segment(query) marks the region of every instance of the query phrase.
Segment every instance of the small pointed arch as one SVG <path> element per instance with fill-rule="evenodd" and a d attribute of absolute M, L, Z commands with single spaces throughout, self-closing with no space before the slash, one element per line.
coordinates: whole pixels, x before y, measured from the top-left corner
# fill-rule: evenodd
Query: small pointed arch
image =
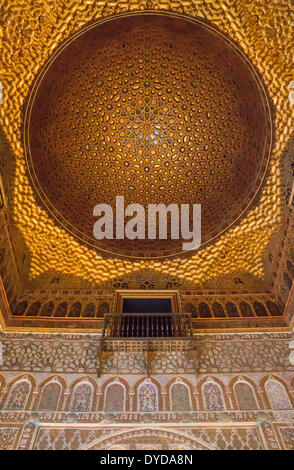
<path fill-rule="evenodd" d="M 107 302 L 103 302 L 99 305 L 97 313 L 98 318 L 99 317 L 103 317 L 104 315 L 105 314 L 110 312 L 110 308 L 108 303 Z"/>
<path fill-rule="evenodd" d="M 68 317 L 79 317 L 81 313 L 82 306 L 80 302 L 75 302 L 75 303 L 71 305 Z"/>
<path fill-rule="evenodd" d="M 255 303 L 254 301 L 253 307 L 256 315 L 259 316 L 267 316 L 267 314 L 265 306 L 260 302 L 256 301 Z"/>
<path fill-rule="evenodd" d="M 65 317 L 67 312 L 68 306 L 67 302 L 61 302 L 56 308 L 54 313 L 54 317 Z"/>
<path fill-rule="evenodd" d="M 81 380 L 74 386 L 72 394 L 72 398 L 70 406 L 70 411 L 79 412 L 89 412 L 93 410 L 93 406 L 94 388 L 92 384 L 87 380 Z"/>
<path fill-rule="evenodd" d="M 79 377 L 70 385 L 69 390 L 69 395 L 65 408 L 68 412 L 68 410 L 74 411 L 72 409 L 73 406 L 76 407 L 77 403 L 74 404 L 74 397 L 75 393 L 80 385 L 85 385 L 83 384 L 89 385 L 92 389 L 92 399 L 91 410 L 88 411 L 96 411 L 97 407 L 97 383 L 92 376 L 86 376 L 84 377 Z M 90 401 L 90 398 L 86 398 L 90 395 L 89 394 L 86 390 L 84 390 L 87 403 L 91 402 Z M 79 390 L 81 391 L 79 392 L 83 394 L 83 390 Z M 83 407 L 86 408 L 86 406 Z"/>
<path fill-rule="evenodd" d="M 184 306 L 184 313 L 190 313 L 191 315 L 191 317 L 197 318 L 198 315 L 197 314 L 196 307 L 190 302 L 186 302 Z"/>
<path fill-rule="evenodd" d="M 253 311 L 250 305 L 246 302 L 242 301 L 239 306 L 241 314 L 244 317 L 253 317 L 254 315 Z"/>
<path fill-rule="evenodd" d="M 264 398 L 266 402 L 267 408 L 275 410 L 280 410 L 293 409 L 293 399 L 290 394 L 288 390 L 288 384 L 281 378 L 275 375 L 267 375 L 262 379 L 261 384 L 263 388 L 264 392 Z"/>
<path fill-rule="evenodd" d="M 111 407 L 117 409 L 121 408 L 125 411 L 130 411 L 130 401 L 129 394 L 130 388 L 128 382 L 124 378 L 120 377 L 114 377 L 116 378 L 111 378 L 105 381 L 101 388 L 102 390 L 99 409 L 104 410 L 110 411 Z M 117 388 L 119 395 L 115 397 L 111 404 L 111 398 Z M 118 385 L 123 387 L 123 391 L 120 387 L 113 387 L 112 389 L 108 389 L 113 385 Z M 123 397 L 123 404 L 122 401 L 122 395 Z"/>
<path fill-rule="evenodd" d="M 197 388 L 199 399 L 200 410 L 222 411 L 230 408 L 230 403 L 226 391 L 224 384 L 216 377 L 212 376 L 213 377 L 205 377 L 198 382 Z"/>
<path fill-rule="evenodd" d="M 32 403 L 33 392 L 36 386 L 36 380 L 32 375 L 28 374 L 22 374 L 17 376 L 12 380 L 10 382 L 7 387 L 7 391 L 4 397 L 3 402 L 3 409 L 16 410 L 21 410 L 30 409 L 31 401 Z"/>
<path fill-rule="evenodd" d="M 96 308 L 94 303 L 92 302 L 91 302 L 87 304 L 83 312 L 83 317 L 95 317 Z"/>
<path fill-rule="evenodd" d="M 192 389 L 191 384 L 182 378 L 177 378 L 171 380 L 167 386 L 168 391 L 167 396 L 168 401 L 167 406 L 170 411 L 191 411 L 195 409 L 195 405 L 192 401 Z"/>
<path fill-rule="evenodd" d="M 43 388 L 39 405 L 39 410 L 50 411 L 56 411 L 58 407 L 59 402 L 61 393 L 61 385 L 57 382 L 50 382 Z"/>
<path fill-rule="evenodd" d="M 282 314 L 278 306 L 275 302 L 271 301 L 268 301 L 266 305 L 267 305 L 267 308 L 270 314 L 274 316 L 281 316 Z"/>
<path fill-rule="evenodd" d="M 224 317 L 226 316 L 225 313 L 223 306 L 218 302 L 214 302 L 214 304 L 212 306 L 213 313 L 216 318 L 220 317 Z"/>
<path fill-rule="evenodd" d="M 109 387 L 114 384 L 118 384 L 122 386 L 124 390 L 123 392 L 124 396 L 124 411 L 130 411 L 130 386 L 128 382 L 122 377 L 116 377 L 108 379 L 104 382 L 101 388 L 102 393 L 101 394 L 100 402 L 99 406 L 99 410 L 104 410 L 112 407 L 111 406 L 107 400 L 110 400 L 111 395 L 107 395 Z M 122 407 L 118 404 L 113 407 L 117 408 Z M 120 397 L 122 394 L 122 390 L 118 389 L 120 393 Z M 109 391 L 112 392 L 116 389 L 114 388 Z M 116 398 L 116 401 L 119 402 L 118 398 Z"/>
<path fill-rule="evenodd" d="M 49 377 L 43 381 L 40 387 L 41 392 L 39 401 L 38 406 L 38 410 L 49 411 L 54 411 L 61 410 L 66 386 L 66 382 L 62 377 L 58 376 Z"/>
<path fill-rule="evenodd" d="M 111 412 L 122 412 L 126 411 L 125 409 L 126 395 L 126 390 L 124 385 L 119 381 L 114 381 L 108 384 L 105 389 L 104 411 Z"/>
<path fill-rule="evenodd" d="M 20 380 L 12 388 L 5 405 L 3 409 L 14 410 L 22 410 L 26 409 L 26 405 L 28 400 L 31 388 L 31 385 L 29 381 L 25 380 Z"/>
<path fill-rule="evenodd" d="M 229 384 L 229 389 L 231 390 L 231 394 L 233 406 L 234 409 L 243 410 L 255 410 L 263 408 L 263 404 L 260 398 L 256 385 L 252 379 L 246 376 L 237 376 L 232 379 Z"/>
<path fill-rule="evenodd" d="M 15 309 L 14 310 L 13 315 L 24 315 L 26 311 L 28 304 L 28 302 L 24 300 L 17 304 L 17 305 Z"/>
<path fill-rule="evenodd" d="M 198 307 L 199 314 L 200 318 L 209 318 L 211 317 L 211 313 L 210 308 L 207 303 L 203 302 L 201 302 Z"/>
<path fill-rule="evenodd" d="M 161 385 L 156 379 L 152 377 L 153 378 L 143 378 L 138 381 L 135 386 L 134 407 L 134 411 L 142 411 L 142 412 L 150 410 L 158 411 L 162 411 L 162 404 Z"/>
<path fill-rule="evenodd" d="M 29 305 L 28 310 L 27 308 L 26 316 L 35 316 L 39 314 L 41 307 L 41 302 L 39 301 L 37 301 Z"/>
<path fill-rule="evenodd" d="M 236 305 L 232 302 L 227 302 L 226 307 L 228 316 L 231 317 L 238 317 L 239 315 L 238 309 Z"/>
<path fill-rule="evenodd" d="M 137 397 L 138 409 L 137 411 L 146 412 L 158 412 L 158 388 L 150 380 L 146 379 L 138 388 L 138 393 Z"/>
<path fill-rule="evenodd" d="M 54 304 L 51 300 L 50 302 L 47 302 L 41 309 L 40 316 L 46 316 L 48 317 L 52 315 L 53 313 L 54 308 Z"/>

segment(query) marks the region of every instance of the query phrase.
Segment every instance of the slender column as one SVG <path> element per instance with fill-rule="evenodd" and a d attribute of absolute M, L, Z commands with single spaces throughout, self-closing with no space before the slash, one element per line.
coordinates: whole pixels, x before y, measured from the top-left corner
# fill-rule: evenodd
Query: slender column
<path fill-rule="evenodd" d="M 38 403 L 38 399 L 40 392 L 39 387 L 35 387 L 37 388 L 33 391 L 33 397 L 31 402 L 30 409 L 35 411 L 36 410 L 37 410 Z"/>
<path fill-rule="evenodd" d="M 262 407 L 263 409 L 267 409 L 268 407 L 268 405 L 266 403 L 265 396 L 265 392 L 262 390 L 258 390 L 258 393 L 262 403 Z"/>
<path fill-rule="evenodd" d="M 130 407 L 130 411 L 133 411 L 134 395 L 134 392 L 132 388 L 129 392 Z"/>
<path fill-rule="evenodd" d="M 66 389 L 65 393 L 64 391 L 64 396 L 63 405 L 61 409 L 64 410 L 68 410 L 66 409 L 70 407 L 70 403 L 68 403 L 68 407 L 67 408 L 67 404 L 70 393 L 69 389 Z"/>
<path fill-rule="evenodd" d="M 195 398 L 196 408 L 195 412 L 196 411 L 200 410 L 199 395 L 199 394 L 195 385 L 193 387 L 193 394 Z"/>
<path fill-rule="evenodd" d="M 228 387 L 227 388 L 226 386 L 225 391 L 228 397 L 230 409 L 232 409 L 230 410 L 234 409 L 232 401 L 232 394 Z"/>
<path fill-rule="evenodd" d="M 101 398 L 102 392 L 101 387 L 99 387 L 96 395 L 97 397 L 97 411 L 100 412 L 102 411 L 102 407 Z"/>
<path fill-rule="evenodd" d="M 167 393 L 166 391 L 162 389 L 161 391 L 162 399 L 162 411 L 166 411 L 167 407 L 166 397 Z"/>

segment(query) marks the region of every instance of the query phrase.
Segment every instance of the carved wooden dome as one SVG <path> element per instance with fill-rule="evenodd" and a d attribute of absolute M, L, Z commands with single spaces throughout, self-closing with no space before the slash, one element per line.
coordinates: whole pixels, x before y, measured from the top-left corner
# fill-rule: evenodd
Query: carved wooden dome
<path fill-rule="evenodd" d="M 124 195 L 127 203 L 197 203 L 202 205 L 202 244 L 209 243 L 235 223 L 248 209 L 255 198 L 264 178 L 270 153 L 272 128 L 267 97 L 259 77 L 242 52 L 227 38 L 204 22 L 171 15 L 146 13 L 129 15 L 90 24 L 59 47 L 42 70 L 32 89 L 26 108 L 25 121 L 25 145 L 30 175 L 40 199 L 57 221 L 80 240 L 102 251 L 128 257 L 161 257 L 174 255 L 182 252 L 182 242 L 177 240 L 142 241 L 110 240 L 96 241 L 93 236 L 93 207 L 99 203 L 115 205 L 116 195 Z"/>

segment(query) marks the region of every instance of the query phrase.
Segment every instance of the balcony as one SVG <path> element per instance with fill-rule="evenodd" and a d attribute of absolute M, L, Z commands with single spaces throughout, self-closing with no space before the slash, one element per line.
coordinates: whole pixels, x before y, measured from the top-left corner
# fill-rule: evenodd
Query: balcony
<path fill-rule="evenodd" d="M 102 336 L 98 356 L 98 378 L 101 374 L 103 369 L 103 361 L 116 353 L 137 354 L 142 355 L 146 363 L 146 368 L 147 376 L 149 376 L 152 370 L 152 362 L 158 353 L 168 354 L 171 353 L 185 353 L 196 365 L 197 354 L 192 326 L 191 314 L 187 313 L 139 313 L 123 314 L 112 313 L 105 315 Z"/>
<path fill-rule="evenodd" d="M 117 314 L 113 313 L 105 315 L 101 344 L 101 350 L 111 352 L 139 353 L 152 352 L 180 352 L 194 349 L 194 345 L 191 315 L 186 313 L 181 314 L 167 313 L 145 313 Z"/>

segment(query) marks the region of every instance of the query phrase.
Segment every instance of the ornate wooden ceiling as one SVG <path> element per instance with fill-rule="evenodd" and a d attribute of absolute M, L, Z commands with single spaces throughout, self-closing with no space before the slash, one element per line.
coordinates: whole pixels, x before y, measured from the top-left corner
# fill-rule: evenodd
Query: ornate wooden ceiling
<path fill-rule="evenodd" d="M 15 280 L 19 277 L 20 281 L 12 294 L 19 298 L 23 287 L 49 291 L 52 279 L 60 279 L 60 287 L 71 285 L 80 289 L 103 288 L 108 284 L 147 272 L 179 282 L 190 289 L 213 286 L 216 293 L 228 285 L 237 292 L 254 290 L 255 283 L 262 292 L 272 288 L 277 299 L 282 293 L 272 277 L 277 269 L 268 267 L 268 259 L 271 254 L 275 259 L 270 262 L 281 270 L 279 285 L 288 282 L 284 274 L 290 275 L 286 269 L 287 255 L 282 255 L 284 238 L 290 247 L 292 242 L 285 234 L 291 225 L 289 212 L 283 220 L 283 209 L 281 159 L 288 146 L 293 125 L 293 111 L 288 98 L 288 85 L 292 77 L 292 36 L 293 10 L 288 0 L 275 0 L 271 2 L 252 2 L 227 0 L 223 2 L 185 1 L 91 2 L 84 0 L 64 2 L 60 0 L 53 2 L 44 0 L 39 2 L 20 1 L 17 5 L 7 1 L 0 12 L 3 29 L 3 61 L 5 68 L 3 76 L 3 103 L 0 107 L 0 121 L 7 144 L 2 145 L 4 166 L 2 170 L 8 211 L 5 215 L 9 245 L 13 244 L 15 256 Z M 123 259 L 118 256 L 108 256 L 82 243 L 56 222 L 37 198 L 28 174 L 22 137 L 25 104 L 38 75 L 59 46 L 79 32 L 85 25 L 119 14 L 143 12 L 147 10 L 185 15 L 199 20 L 228 37 L 247 57 L 265 85 L 274 109 L 275 138 L 269 164 L 268 175 L 259 198 L 242 219 L 214 242 L 188 257 L 179 256 L 162 260 L 143 259 L 139 260 Z M 249 124 L 242 132 L 244 145 L 249 153 L 243 163 L 248 170 L 253 154 L 253 148 L 248 149 L 248 140 L 257 135 Z M 231 182 L 232 192 L 226 191 L 226 199 L 218 201 L 220 210 L 236 199 L 236 180 Z M 229 124 L 227 130 L 236 129 L 232 137 L 232 148 L 240 142 L 240 127 Z M 147 171 L 135 176 L 137 195 L 140 199 L 140 181 L 144 181 Z M 195 176 L 181 172 L 188 201 L 190 185 L 184 181 Z M 214 178 L 216 188 L 219 174 L 226 174 L 223 166 Z M 228 95 L 232 108 L 237 105 L 232 93 Z M 239 195 L 244 202 L 250 185 Z M 151 164 L 147 162 L 139 163 L 140 170 Z M 246 93 L 240 89 L 241 100 L 246 100 Z M 225 89 L 221 82 L 214 92 Z M 172 187 L 176 192 L 180 187 L 176 181 Z M 110 185 L 112 176 L 110 172 L 106 177 Z M 178 53 L 187 46 L 183 43 L 178 49 Z M 180 105 L 192 106 L 188 100 Z M 241 279 L 243 283 L 234 283 L 234 279 Z M 285 292 L 282 303 L 287 304 Z M 176 125 L 181 125 L 177 114 Z M 257 174 L 252 166 L 252 176 Z M 127 136 L 126 143 L 132 138 Z M 124 157 L 122 162 L 129 161 Z M 47 180 L 41 184 L 49 184 Z"/>
<path fill-rule="evenodd" d="M 269 102 L 260 78 L 240 50 L 229 40 L 205 22 L 162 12 L 152 13 L 144 12 L 92 22 L 58 48 L 42 69 L 30 94 L 25 113 L 25 149 L 31 178 L 38 194 L 55 219 L 67 230 L 92 247 L 121 256 L 153 258 L 178 254 L 182 249 L 182 240 L 108 240 L 96 241 L 93 236 L 93 208 L 99 203 L 106 203 L 115 208 L 116 196 L 124 196 L 126 205 L 130 203 L 149 204 L 201 204 L 201 230 L 202 246 L 212 241 L 235 223 L 248 210 L 263 182 L 271 153 L 272 123 Z"/>

